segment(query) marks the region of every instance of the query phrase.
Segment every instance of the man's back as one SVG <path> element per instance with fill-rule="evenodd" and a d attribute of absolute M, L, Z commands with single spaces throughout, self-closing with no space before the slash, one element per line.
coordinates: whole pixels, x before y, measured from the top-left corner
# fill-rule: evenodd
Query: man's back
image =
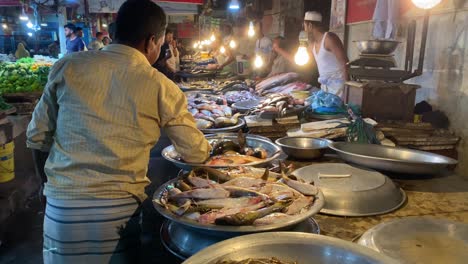
<path fill-rule="evenodd" d="M 49 86 L 54 85 L 46 90 L 49 98 L 55 98 L 57 106 L 57 117 L 54 138 L 45 170 L 49 180 L 45 189 L 46 195 L 61 199 L 66 199 L 75 195 L 81 198 L 118 198 L 127 197 L 131 194 L 144 198 L 143 189 L 147 185 L 146 170 L 149 158 L 149 152 L 159 137 L 159 127 L 176 118 L 179 112 L 185 114 L 186 108 L 186 101 L 177 86 L 151 67 L 143 55 L 134 49 L 121 45 L 110 45 L 104 50 L 70 55 L 56 63 L 50 77 Z M 34 139 L 34 129 L 30 127 L 31 133 Z"/>

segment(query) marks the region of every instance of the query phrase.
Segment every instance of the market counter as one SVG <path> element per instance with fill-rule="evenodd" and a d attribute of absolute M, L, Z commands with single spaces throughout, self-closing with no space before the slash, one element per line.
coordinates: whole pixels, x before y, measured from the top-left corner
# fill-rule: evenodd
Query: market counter
<path fill-rule="evenodd" d="M 468 179 L 446 172 L 448 174 L 434 177 L 415 176 L 404 177 L 401 175 L 387 175 L 406 192 L 407 198 L 407 202 L 399 209 L 391 213 L 377 216 L 357 217 L 343 217 L 319 214 L 314 216 L 320 227 L 321 234 L 350 241 L 356 241 L 364 232 L 378 224 L 392 219 L 411 216 L 429 216 L 467 223 L 468 225 Z M 289 161 L 285 162 L 288 164 L 292 163 L 296 169 L 305 166 L 315 163 L 330 162 L 342 162 L 332 155 L 328 155 L 318 162 L 309 162 Z"/>

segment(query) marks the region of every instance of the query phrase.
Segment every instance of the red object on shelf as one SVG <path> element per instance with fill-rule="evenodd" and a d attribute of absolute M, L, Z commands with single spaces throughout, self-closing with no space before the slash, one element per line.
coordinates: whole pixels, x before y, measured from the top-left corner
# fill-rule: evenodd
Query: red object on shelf
<path fill-rule="evenodd" d="M 372 20 L 373 15 L 377 0 L 348 0 L 347 7 L 347 16 L 346 23 L 353 23 Z"/>

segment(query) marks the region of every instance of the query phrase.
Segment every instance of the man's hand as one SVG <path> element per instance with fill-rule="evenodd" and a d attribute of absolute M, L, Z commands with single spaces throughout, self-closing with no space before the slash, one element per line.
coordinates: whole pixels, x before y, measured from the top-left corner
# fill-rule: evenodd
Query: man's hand
<path fill-rule="evenodd" d="M 276 52 L 278 51 L 279 47 L 279 46 L 277 42 L 274 42 L 272 46 L 272 50 Z"/>

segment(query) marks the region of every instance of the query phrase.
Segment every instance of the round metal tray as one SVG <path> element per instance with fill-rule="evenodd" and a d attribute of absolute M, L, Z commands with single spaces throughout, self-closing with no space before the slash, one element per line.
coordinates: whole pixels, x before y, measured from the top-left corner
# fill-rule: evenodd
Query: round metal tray
<path fill-rule="evenodd" d="M 245 113 L 254 108 L 259 104 L 260 100 L 249 100 L 245 101 L 237 102 L 233 104 L 232 103 L 232 108 L 236 109 L 237 111 L 241 113 Z"/>
<path fill-rule="evenodd" d="M 309 209 L 309 210 L 301 214 L 295 215 L 290 220 L 275 224 L 260 226 L 254 226 L 250 225 L 246 226 L 233 226 L 209 224 L 201 224 L 195 221 L 178 216 L 160 205 L 159 203 L 153 202 L 155 209 L 162 215 L 168 219 L 185 226 L 198 232 L 202 232 L 211 236 L 219 236 L 224 237 L 244 234 L 277 230 L 285 229 L 298 224 L 318 213 L 322 208 L 324 204 L 324 197 L 320 189 L 318 194 L 315 198 L 314 204 Z M 175 183 L 180 178 L 176 178 L 167 182 L 158 188 L 154 193 L 153 200 L 160 200 L 161 197 L 166 190 L 167 186 Z"/>
<path fill-rule="evenodd" d="M 242 119 L 244 118 L 240 118 L 239 117 L 238 122 L 235 126 L 225 127 L 225 128 L 207 129 L 201 129 L 199 130 L 206 134 L 212 134 L 230 132 L 236 132 L 241 129 L 245 126 L 245 121 Z"/>
<path fill-rule="evenodd" d="M 335 142 L 330 145 L 331 149 L 335 150 L 340 157 L 346 161 L 374 169 L 397 173 L 418 174 L 436 174 L 438 173 L 449 165 L 454 165 L 458 163 L 456 160 L 443 156 L 427 152 L 403 148 L 369 144 Z"/>
<path fill-rule="evenodd" d="M 261 148 L 265 149 L 268 154 L 267 159 L 260 161 L 247 164 L 243 164 L 243 166 L 266 166 L 278 157 L 281 153 L 281 148 L 270 141 L 262 138 L 248 135 L 246 136 L 247 145 L 253 148 Z M 176 166 L 181 169 L 186 170 L 190 170 L 194 167 L 210 167 L 214 168 L 233 167 L 238 167 L 239 164 L 234 165 L 220 166 L 201 164 L 188 163 L 178 160 L 177 158 L 179 155 L 172 144 L 162 150 L 162 156 L 167 160 L 171 162 Z M 237 135 L 216 134 L 216 135 L 205 136 L 211 142 L 222 139 L 231 140 L 237 143 Z"/>
<path fill-rule="evenodd" d="M 188 229 L 183 226 L 172 221 L 166 220 L 161 227 L 160 232 L 161 241 L 165 248 L 178 258 L 185 260 L 199 251 L 207 247 L 232 237 L 225 237 L 211 236 Z M 298 232 L 320 234 L 320 229 L 317 222 L 312 218 L 308 218 L 303 222 L 291 228 L 289 231 L 294 232 Z"/>
<path fill-rule="evenodd" d="M 312 234 L 293 232 L 272 232 L 268 233 L 254 234 L 234 238 L 218 243 L 199 252 L 184 262 L 184 264 L 213 264 L 223 260 L 242 260 L 248 258 L 267 258 L 276 257 L 282 260 L 289 261 L 296 261 L 301 264 L 318 263 L 374 264 L 372 263 L 393 264 L 399 263 L 398 262 L 386 256 L 365 247 L 349 242 L 335 238 Z"/>
<path fill-rule="evenodd" d="M 467 263 L 468 257 L 468 224 L 430 217 L 407 217 L 400 219 L 394 220 L 382 223 L 370 229 L 364 233 L 358 241 L 358 244 L 366 246 L 388 256 L 408 264 L 423 263 L 428 264 L 449 263 L 453 264 L 460 263 Z"/>
<path fill-rule="evenodd" d="M 366 216 L 384 214 L 395 210 L 401 207 L 406 201 L 406 195 L 402 189 L 396 187 L 394 183 L 387 177 L 378 172 L 371 170 L 354 167 L 346 164 L 332 163 L 324 163 L 307 166 L 299 169 L 292 173 L 297 177 L 303 179 L 308 182 L 313 181 L 317 187 L 319 187 L 323 193 L 325 198 L 325 204 L 320 213 L 342 216 Z M 330 175 L 333 177 L 326 177 Z"/>
<path fill-rule="evenodd" d="M 307 137 L 305 136 L 294 136 L 292 137 L 284 137 L 276 140 L 275 143 L 281 147 L 284 153 L 294 158 L 303 159 L 317 159 L 322 157 L 325 153 L 332 141 L 327 139 Z"/>

